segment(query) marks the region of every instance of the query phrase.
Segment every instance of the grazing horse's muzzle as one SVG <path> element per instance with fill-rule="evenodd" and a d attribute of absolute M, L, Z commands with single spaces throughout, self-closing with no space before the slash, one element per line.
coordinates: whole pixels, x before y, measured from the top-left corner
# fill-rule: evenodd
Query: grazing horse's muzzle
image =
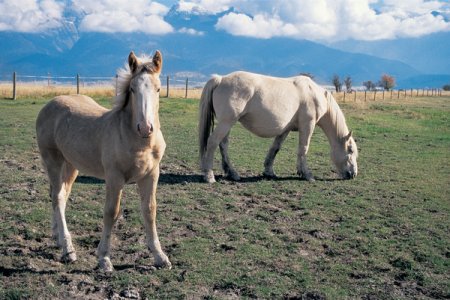
<path fill-rule="evenodd" d="M 352 171 L 346 171 L 342 174 L 342 178 L 346 180 L 350 179 L 354 179 L 356 176 L 357 175 L 356 172 Z"/>
<path fill-rule="evenodd" d="M 152 134 L 153 130 L 153 125 L 151 124 L 145 124 L 141 126 L 141 125 L 139 122 L 137 125 L 137 130 L 139 134 L 142 138 L 147 138 Z"/>

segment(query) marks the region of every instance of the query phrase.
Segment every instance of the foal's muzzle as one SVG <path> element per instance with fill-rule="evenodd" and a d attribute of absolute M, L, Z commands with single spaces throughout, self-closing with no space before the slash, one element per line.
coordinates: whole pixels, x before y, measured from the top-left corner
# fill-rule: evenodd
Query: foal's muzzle
<path fill-rule="evenodd" d="M 153 125 L 151 124 L 145 124 L 141 126 L 141 125 L 139 122 L 137 125 L 137 130 L 139 134 L 142 138 L 147 138 L 152 134 L 153 130 Z"/>

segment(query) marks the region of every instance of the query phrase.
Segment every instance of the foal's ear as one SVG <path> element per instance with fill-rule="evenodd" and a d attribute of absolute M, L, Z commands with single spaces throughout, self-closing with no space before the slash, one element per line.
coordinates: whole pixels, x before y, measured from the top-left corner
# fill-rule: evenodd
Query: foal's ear
<path fill-rule="evenodd" d="M 132 72 L 133 73 L 135 72 L 139 64 L 138 60 L 133 51 L 131 51 L 128 58 L 128 62 L 130 69 Z"/>
<path fill-rule="evenodd" d="M 162 55 L 160 51 L 158 50 L 157 49 L 153 57 L 152 61 L 155 67 L 155 71 L 158 73 L 160 73 L 162 69 Z"/>

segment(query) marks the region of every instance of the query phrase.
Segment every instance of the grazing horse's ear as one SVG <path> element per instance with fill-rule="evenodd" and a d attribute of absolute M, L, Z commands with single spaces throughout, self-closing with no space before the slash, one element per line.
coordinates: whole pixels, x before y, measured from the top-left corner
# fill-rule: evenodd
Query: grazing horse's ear
<path fill-rule="evenodd" d="M 348 141 L 352 136 L 352 130 L 350 130 L 350 131 L 344 138 L 345 141 Z"/>
<path fill-rule="evenodd" d="M 135 72 L 139 64 L 138 60 L 133 51 L 131 51 L 128 58 L 128 62 L 130 69 L 132 72 L 133 73 Z"/>
<path fill-rule="evenodd" d="M 157 49 L 153 57 L 152 61 L 155 67 L 155 71 L 158 73 L 160 73 L 162 68 L 162 55 L 160 51 L 158 50 Z"/>

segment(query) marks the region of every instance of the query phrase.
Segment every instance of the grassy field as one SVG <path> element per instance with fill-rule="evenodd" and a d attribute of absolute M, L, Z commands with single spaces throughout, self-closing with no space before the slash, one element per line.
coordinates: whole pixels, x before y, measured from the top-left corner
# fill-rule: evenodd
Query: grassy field
<path fill-rule="evenodd" d="M 319 128 L 314 134 L 309 156 L 309 164 L 317 180 L 312 183 L 298 180 L 295 174 L 297 134 L 292 132 L 274 163 L 278 180 L 266 180 L 261 177 L 263 160 L 271 141 L 252 136 L 240 126 L 233 128 L 230 139 L 230 157 L 244 180 L 234 183 L 221 178 L 213 185 L 203 184 L 198 170 L 197 129 L 197 99 L 161 99 L 160 113 L 163 132 L 168 146 L 162 162 L 158 198 L 158 230 L 161 242 L 173 265 L 173 270 L 153 270 L 151 257 L 143 244 L 144 236 L 136 187 L 131 184 L 125 187 L 121 218 L 114 230 L 112 260 L 117 271 L 107 276 L 96 270 L 95 250 L 100 238 L 105 184 L 92 178 L 80 176 L 74 186 L 67 210 L 67 219 L 78 254 L 78 262 L 67 265 L 58 262 L 60 253 L 51 240 L 51 204 L 46 177 L 42 169 L 36 145 L 34 123 L 37 114 L 47 99 L 26 97 L 16 101 L 0 100 L 0 299 L 44 299 L 59 298 L 100 299 L 109 298 L 160 299 L 164 298 L 217 299 L 252 298 L 319 299 L 441 299 L 450 297 L 450 97 L 419 97 L 381 102 L 340 103 L 350 128 L 354 130 L 360 152 L 358 178 L 348 181 L 338 180 L 332 170 L 327 140 Z M 110 105 L 106 98 L 96 97 L 101 104 Z M 220 175 L 220 162 L 216 160 L 216 172 Z"/>

